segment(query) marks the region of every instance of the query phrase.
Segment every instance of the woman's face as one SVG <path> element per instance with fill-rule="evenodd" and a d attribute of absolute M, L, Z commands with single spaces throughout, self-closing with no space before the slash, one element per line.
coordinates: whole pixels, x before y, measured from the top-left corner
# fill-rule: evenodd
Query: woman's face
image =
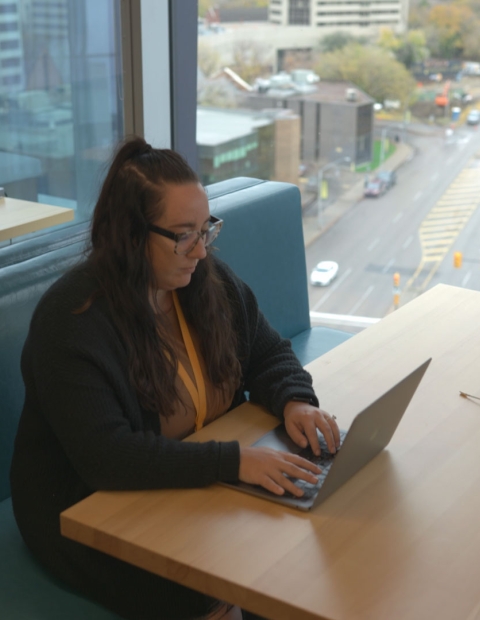
<path fill-rule="evenodd" d="M 150 222 L 155 225 L 174 233 L 206 230 L 210 216 L 208 200 L 203 187 L 198 183 L 187 183 L 185 184 L 165 184 L 162 208 L 162 214 Z M 147 256 L 151 262 L 156 278 L 158 289 L 168 291 L 187 286 L 199 261 L 206 257 L 206 251 L 202 237 L 192 250 L 186 255 L 179 255 L 175 253 L 175 241 L 150 231 L 147 243 Z"/>

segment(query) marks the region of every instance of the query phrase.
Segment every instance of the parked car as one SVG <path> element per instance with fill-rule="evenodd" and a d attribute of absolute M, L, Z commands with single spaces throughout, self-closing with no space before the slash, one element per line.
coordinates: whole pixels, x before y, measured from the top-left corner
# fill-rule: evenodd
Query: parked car
<path fill-rule="evenodd" d="M 310 283 L 314 286 L 327 286 L 337 275 L 339 267 L 337 263 L 333 261 L 320 261 L 313 270 L 310 277 Z"/>
<path fill-rule="evenodd" d="M 396 184 L 396 173 L 393 171 L 383 170 L 376 173 L 376 179 L 379 179 L 385 183 L 386 187 L 386 189 L 390 189 L 392 186 Z"/>
<path fill-rule="evenodd" d="M 384 194 L 387 188 L 385 182 L 378 178 L 375 178 L 366 183 L 364 190 L 364 197 L 378 197 Z"/>
<path fill-rule="evenodd" d="M 476 109 L 472 109 L 469 113 L 467 117 L 467 121 L 466 121 L 468 125 L 478 125 L 480 122 L 480 110 Z"/>

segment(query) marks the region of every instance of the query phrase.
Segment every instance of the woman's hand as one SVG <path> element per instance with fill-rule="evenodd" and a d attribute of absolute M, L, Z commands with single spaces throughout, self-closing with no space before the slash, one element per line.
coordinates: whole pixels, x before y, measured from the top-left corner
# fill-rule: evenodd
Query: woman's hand
<path fill-rule="evenodd" d="M 317 434 L 317 429 L 323 434 L 329 450 L 333 455 L 340 446 L 340 433 L 334 417 L 322 410 L 307 403 L 296 401 L 291 401 L 286 404 L 284 411 L 285 427 L 288 434 L 293 441 L 298 445 L 303 448 L 310 446 L 315 455 L 320 455 L 320 447 Z"/>
<path fill-rule="evenodd" d="M 239 478 L 242 482 L 259 485 L 276 494 L 281 495 L 288 491 L 298 498 L 304 494 L 287 476 L 304 480 L 312 484 L 316 484 L 318 480 L 313 474 L 319 474 L 322 470 L 312 463 L 296 455 L 267 448 L 259 447 L 240 448 L 240 459 Z"/>

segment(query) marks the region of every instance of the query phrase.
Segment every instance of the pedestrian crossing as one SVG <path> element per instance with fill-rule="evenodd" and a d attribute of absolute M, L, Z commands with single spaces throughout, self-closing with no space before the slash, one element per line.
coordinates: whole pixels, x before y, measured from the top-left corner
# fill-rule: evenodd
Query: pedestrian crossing
<path fill-rule="evenodd" d="M 430 263 L 429 267 L 433 267 L 432 263 L 440 264 L 467 223 L 480 203 L 480 161 L 476 158 L 472 158 L 460 173 L 428 214 L 419 227 L 419 234 L 422 253 L 422 264 Z"/>

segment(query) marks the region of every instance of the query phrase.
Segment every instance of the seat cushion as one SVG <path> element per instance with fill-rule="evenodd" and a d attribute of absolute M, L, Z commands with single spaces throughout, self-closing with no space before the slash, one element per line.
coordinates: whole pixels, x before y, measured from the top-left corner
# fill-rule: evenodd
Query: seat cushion
<path fill-rule="evenodd" d="M 292 347 L 303 366 L 304 366 L 335 347 L 349 339 L 353 334 L 340 330 L 317 326 L 306 330 L 291 338 Z"/>
<path fill-rule="evenodd" d="M 32 558 L 22 539 L 14 519 L 10 497 L 0 504 L 0 617 L 11 620 L 119 620 L 118 616 L 73 592 L 52 577 Z"/>

